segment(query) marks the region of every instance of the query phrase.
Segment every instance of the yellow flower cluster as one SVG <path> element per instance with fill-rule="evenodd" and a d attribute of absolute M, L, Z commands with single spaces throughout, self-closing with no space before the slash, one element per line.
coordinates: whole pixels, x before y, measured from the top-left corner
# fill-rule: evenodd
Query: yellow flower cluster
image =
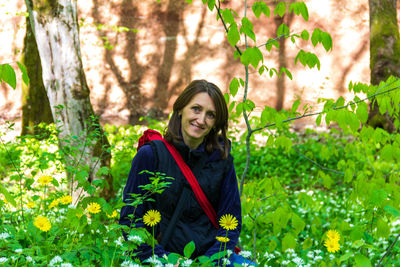
<path fill-rule="evenodd" d="M 339 243 L 340 237 L 339 233 L 335 230 L 328 230 L 326 234 L 326 238 L 327 237 L 325 241 L 324 246 L 327 248 L 328 252 L 334 253 L 336 252 L 340 249 L 340 245 Z"/>
<path fill-rule="evenodd" d="M 26 205 L 26 207 L 30 209 L 31 208 L 35 207 L 37 205 L 33 202 L 28 202 Z"/>
<path fill-rule="evenodd" d="M 68 204 L 72 202 L 72 197 L 68 195 L 65 195 L 58 199 L 54 199 L 49 206 L 50 209 L 55 208 L 53 207 L 60 205 L 58 204 L 62 204 L 64 205 Z"/>
<path fill-rule="evenodd" d="M 149 210 L 143 217 L 143 221 L 145 225 L 152 227 L 159 223 L 161 220 L 161 213 L 156 210 Z"/>
<path fill-rule="evenodd" d="M 44 186 L 50 183 L 53 179 L 51 176 L 47 175 L 43 175 L 36 181 L 43 186 Z"/>
<path fill-rule="evenodd" d="M 37 216 L 34 221 L 33 225 L 42 231 L 46 232 L 50 230 L 51 228 L 51 224 L 47 218 L 48 217 L 41 216 Z"/>
<path fill-rule="evenodd" d="M 86 209 L 89 213 L 96 214 L 100 212 L 101 211 L 101 207 L 98 203 L 94 202 L 91 202 L 87 207 Z"/>

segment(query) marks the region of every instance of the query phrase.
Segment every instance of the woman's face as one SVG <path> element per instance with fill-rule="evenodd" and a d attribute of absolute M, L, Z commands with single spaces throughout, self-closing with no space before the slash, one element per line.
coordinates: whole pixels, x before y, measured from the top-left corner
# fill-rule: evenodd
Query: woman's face
<path fill-rule="evenodd" d="M 215 123 L 216 117 L 216 110 L 213 101 L 209 95 L 205 92 L 196 94 L 186 106 L 182 110 L 179 114 L 182 116 L 181 121 L 182 136 L 186 145 L 193 149 L 197 148 L 203 141 L 205 136 L 210 132 Z"/>

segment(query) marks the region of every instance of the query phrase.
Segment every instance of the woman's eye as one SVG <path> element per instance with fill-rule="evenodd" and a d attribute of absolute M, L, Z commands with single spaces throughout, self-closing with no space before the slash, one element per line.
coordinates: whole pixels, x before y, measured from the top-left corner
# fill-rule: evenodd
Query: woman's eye
<path fill-rule="evenodd" d="M 207 114 L 209 118 L 214 119 L 215 118 L 215 114 L 213 113 L 209 113 Z"/>
<path fill-rule="evenodd" d="M 200 110 L 200 108 L 198 107 L 192 107 L 192 110 L 195 112 L 199 112 Z"/>

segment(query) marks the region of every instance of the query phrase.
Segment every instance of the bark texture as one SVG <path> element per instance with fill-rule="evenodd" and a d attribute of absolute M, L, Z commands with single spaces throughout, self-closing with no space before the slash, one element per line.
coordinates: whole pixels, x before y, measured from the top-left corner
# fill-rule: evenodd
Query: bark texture
<path fill-rule="evenodd" d="M 89 91 L 82 65 L 80 49 L 76 1 L 72 0 L 46 1 L 38 0 L 26 0 L 30 20 L 35 37 L 41 61 L 43 82 L 50 104 L 53 117 L 59 130 L 60 145 L 67 153 L 67 170 L 72 183 L 76 178 L 73 171 L 85 169 L 89 174 L 89 181 L 100 178 L 95 176 L 101 166 L 109 166 L 111 157 L 108 151 L 109 144 L 96 118 L 89 98 Z M 108 186 L 104 193 L 106 199 L 114 195 L 111 176 L 105 176 Z M 78 148 L 77 151 L 70 148 Z"/>
<path fill-rule="evenodd" d="M 397 0 L 369 0 L 370 24 L 370 57 L 371 83 L 377 85 L 391 76 L 400 76 L 400 44 L 399 29 L 397 19 Z M 380 114 L 377 104 L 372 102 L 369 115 L 368 124 L 374 127 L 381 127 L 389 131 L 393 131 L 394 129 L 392 119 L 386 114 Z"/>
<path fill-rule="evenodd" d="M 41 63 L 34 35 L 32 31 L 29 18 L 27 18 L 26 23 L 27 23 L 26 34 L 24 40 L 23 56 L 21 61 L 26 67 L 30 81 L 27 87 L 24 83 L 22 86 L 22 120 L 21 135 L 31 134 L 33 135 L 42 134 L 41 130 L 36 126 L 40 123 L 43 122 L 48 124 L 53 123 L 53 119 L 49 102 L 43 83 Z"/>

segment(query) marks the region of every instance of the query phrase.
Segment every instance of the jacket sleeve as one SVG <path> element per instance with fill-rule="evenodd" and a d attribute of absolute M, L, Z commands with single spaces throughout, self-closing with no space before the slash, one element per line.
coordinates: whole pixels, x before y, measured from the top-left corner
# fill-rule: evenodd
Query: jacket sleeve
<path fill-rule="evenodd" d="M 233 163 L 233 161 L 222 184 L 220 191 L 220 199 L 217 214 L 218 223 L 220 218 L 224 215 L 229 214 L 233 216 L 238 220 L 238 224 L 237 228 L 233 230 L 229 230 L 227 235 L 226 230 L 221 227 L 218 229 L 217 236 L 223 237 L 227 236 L 229 240 L 226 244 L 226 249 L 233 251 L 238 241 L 241 229 L 242 222 L 241 217 L 241 207 L 240 198 L 237 179 Z M 209 248 L 205 254 L 206 256 L 210 257 L 214 254 L 220 251 L 221 242 L 215 240 L 215 243 Z M 222 251 L 225 245 L 222 244 Z"/>
<path fill-rule="evenodd" d="M 139 149 L 133 160 L 127 182 L 123 192 L 123 203 L 132 203 L 132 196 L 129 194 L 142 194 L 145 192 L 138 186 L 147 184 L 150 182 L 148 173 L 139 174 L 142 170 L 154 171 L 154 154 L 150 145 L 145 145 Z M 127 216 L 134 213 L 135 207 L 133 206 L 125 205 L 121 210 L 119 224 L 135 227 L 141 227 L 145 228 L 142 218 L 146 210 L 146 204 L 140 204 L 136 209 L 133 220 Z M 144 243 L 139 246 L 134 252 L 138 253 L 139 259 L 144 260 L 152 256 L 152 247 Z M 155 254 L 161 257 L 165 254 L 169 254 L 159 245 L 155 245 Z M 127 233 L 123 233 L 125 240 L 127 240 Z M 135 225 L 131 225 L 131 222 L 135 221 L 137 218 Z"/>

